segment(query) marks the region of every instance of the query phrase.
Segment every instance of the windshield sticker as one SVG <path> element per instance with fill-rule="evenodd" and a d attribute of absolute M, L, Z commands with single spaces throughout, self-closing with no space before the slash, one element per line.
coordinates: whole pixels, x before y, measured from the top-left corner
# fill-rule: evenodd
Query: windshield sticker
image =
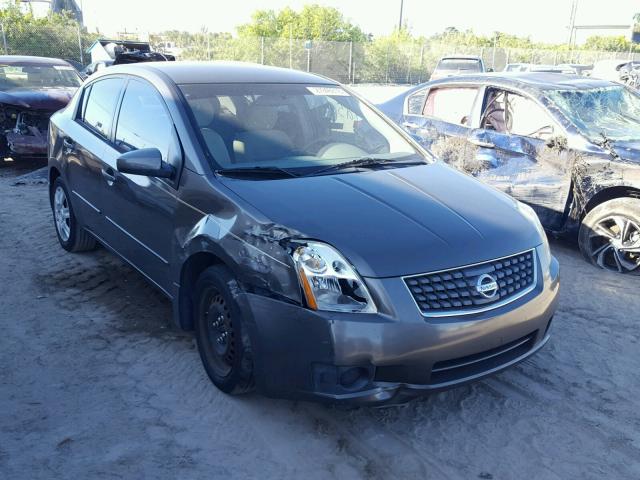
<path fill-rule="evenodd" d="M 74 68 L 70 66 L 68 66 L 54 65 L 53 68 L 57 70 L 64 70 L 68 71 L 70 70 L 74 70 Z"/>
<path fill-rule="evenodd" d="M 349 93 L 341 88 L 337 87 L 326 87 L 310 86 L 306 87 L 309 92 L 314 95 L 327 96 L 349 96 Z"/>

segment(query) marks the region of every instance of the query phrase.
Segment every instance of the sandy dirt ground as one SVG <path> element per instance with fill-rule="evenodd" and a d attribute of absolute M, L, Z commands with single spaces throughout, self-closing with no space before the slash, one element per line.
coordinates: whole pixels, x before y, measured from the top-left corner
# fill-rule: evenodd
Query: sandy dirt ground
<path fill-rule="evenodd" d="M 44 185 L 11 185 L 19 172 L 15 166 L 0 165 L 0 479 L 141 479 L 347 478 L 378 479 L 640 479 L 640 279 L 608 274 L 585 264 L 574 246 L 553 242 L 552 247 L 562 266 L 562 293 L 550 343 L 535 357 L 495 377 L 399 407 L 349 410 L 313 404 L 263 398 L 255 394 L 235 399 L 222 394 L 208 381 L 199 360 L 192 335 L 172 328 L 169 303 L 133 270 L 103 250 L 77 256 L 63 251 L 57 244 Z"/>

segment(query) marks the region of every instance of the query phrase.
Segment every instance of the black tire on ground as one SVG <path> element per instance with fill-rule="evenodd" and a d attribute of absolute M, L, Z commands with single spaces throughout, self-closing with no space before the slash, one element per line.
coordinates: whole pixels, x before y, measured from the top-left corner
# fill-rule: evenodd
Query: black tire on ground
<path fill-rule="evenodd" d="M 59 176 L 54 182 L 50 190 L 50 198 L 54 219 L 54 225 L 59 243 L 66 250 L 70 252 L 76 252 L 89 251 L 95 249 L 97 245 L 95 238 L 88 233 L 78 222 L 73 211 L 68 190 Z M 56 194 L 61 195 L 61 191 L 64 197 L 63 204 L 68 213 L 68 218 L 66 222 L 68 229 L 68 236 L 63 235 L 58 224 L 58 217 L 61 213 L 56 210 Z"/>
<path fill-rule="evenodd" d="M 578 238 L 580 250 L 588 261 L 601 268 L 621 273 L 640 275 L 640 198 L 623 197 L 607 201 L 593 208 L 584 218 L 581 224 Z"/>
<path fill-rule="evenodd" d="M 229 270 L 222 266 L 214 266 L 206 269 L 197 280 L 195 291 L 195 330 L 199 353 L 205 369 L 212 382 L 223 392 L 234 395 L 248 392 L 254 389 L 253 362 L 251 343 L 241 312 L 233 293 L 238 291 L 238 283 Z"/>

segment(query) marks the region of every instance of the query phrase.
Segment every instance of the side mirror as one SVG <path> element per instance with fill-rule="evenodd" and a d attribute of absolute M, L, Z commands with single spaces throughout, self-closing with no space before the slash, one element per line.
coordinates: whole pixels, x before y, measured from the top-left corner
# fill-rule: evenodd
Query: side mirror
<path fill-rule="evenodd" d="M 117 160 L 117 170 L 122 173 L 163 178 L 171 178 L 174 174 L 174 168 L 163 161 L 161 152 L 155 148 L 145 148 L 123 153 Z"/>

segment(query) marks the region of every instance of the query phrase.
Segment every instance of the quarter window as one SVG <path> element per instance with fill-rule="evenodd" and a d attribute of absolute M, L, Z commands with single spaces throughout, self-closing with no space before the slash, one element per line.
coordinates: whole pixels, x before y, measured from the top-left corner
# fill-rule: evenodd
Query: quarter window
<path fill-rule="evenodd" d="M 108 137 L 110 132 L 115 108 L 117 103 L 120 92 L 124 82 L 121 78 L 108 78 L 103 80 L 97 81 L 91 85 L 91 89 L 84 110 L 82 119 L 84 123 L 103 136 Z"/>
<path fill-rule="evenodd" d="M 474 87 L 464 87 L 462 88 L 443 88 L 431 89 L 428 94 L 424 109 L 424 115 L 436 118 L 449 123 L 461 125 L 469 125 L 469 121 L 474 102 L 477 95 L 478 89 Z"/>
<path fill-rule="evenodd" d="M 137 80 L 131 80 L 126 87 L 118 119 L 115 137 L 116 146 L 120 149 L 127 151 L 145 148 L 157 148 L 162 153 L 163 159 L 167 160 L 169 148 L 173 138 L 173 125 L 161 97 L 152 86 Z"/>
<path fill-rule="evenodd" d="M 407 114 L 412 115 L 421 115 L 422 111 L 425 100 L 427 89 L 421 89 L 408 97 L 407 104 Z"/>

